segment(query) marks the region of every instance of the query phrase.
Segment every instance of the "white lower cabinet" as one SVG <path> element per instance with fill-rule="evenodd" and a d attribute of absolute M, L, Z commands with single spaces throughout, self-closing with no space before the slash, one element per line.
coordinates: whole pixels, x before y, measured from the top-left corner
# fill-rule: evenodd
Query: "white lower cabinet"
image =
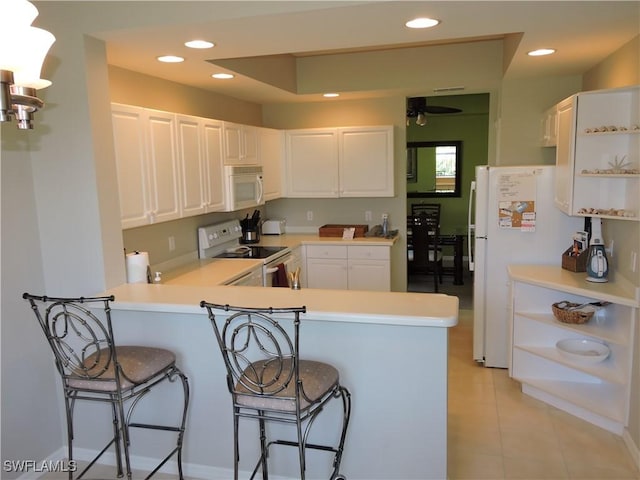
<path fill-rule="evenodd" d="M 308 288 L 339 289 L 381 291 L 390 291 L 390 248 L 385 246 L 309 245 L 306 245 L 306 280 Z"/>
<path fill-rule="evenodd" d="M 512 281 L 512 307 L 510 375 L 521 383 L 523 392 L 583 419 L 617 434 L 621 434 L 628 422 L 634 338 L 639 306 L 632 290 L 611 283 L 595 285 L 585 282 L 585 273 L 574 273 L 551 266 L 512 266 L 508 268 Z M 601 309 L 585 324 L 562 323 L 553 316 L 551 305 L 564 300 L 579 304 L 604 301 L 610 303 Z M 610 350 L 608 358 L 595 364 L 586 354 L 581 358 L 568 358 L 556 346 L 557 342 L 566 339 L 584 339 L 606 344 Z"/>

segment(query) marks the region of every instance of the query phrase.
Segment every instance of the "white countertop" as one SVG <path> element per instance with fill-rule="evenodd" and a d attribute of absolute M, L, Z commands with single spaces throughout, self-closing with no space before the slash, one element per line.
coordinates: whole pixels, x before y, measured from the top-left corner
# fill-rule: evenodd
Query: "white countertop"
<path fill-rule="evenodd" d="M 162 284 L 173 285 L 204 286 L 210 286 L 223 285 L 243 276 L 255 268 L 259 267 L 264 263 L 260 260 L 254 259 L 207 259 L 205 260 L 197 260 L 184 265 L 163 275 Z"/>
<path fill-rule="evenodd" d="M 200 301 L 250 307 L 280 307 L 307 306 L 306 317 L 315 320 L 361 323 L 434 327 L 449 327 L 457 325 L 458 311 L 458 298 L 441 294 L 410 293 L 398 292 L 376 292 L 345 290 L 304 289 L 298 290 L 272 287 L 220 286 L 207 287 L 202 286 L 159 284 L 125 284 L 109 290 L 103 294 L 115 296 L 115 301 L 112 305 L 113 310 L 125 310 L 176 313 L 191 313 L 202 314 L 203 310 L 199 305 Z"/>
<path fill-rule="evenodd" d="M 519 280 L 539 286 L 553 288 L 561 287 L 568 292 L 604 301 L 608 301 L 633 307 L 640 307 L 640 296 L 629 282 L 621 281 L 612 281 L 604 283 L 589 282 L 585 280 L 587 275 L 585 272 L 574 273 L 555 265 L 508 265 L 509 276 L 514 280 Z"/>
<path fill-rule="evenodd" d="M 321 237 L 316 234 L 285 234 L 281 235 L 261 235 L 260 242 L 256 245 L 271 246 L 286 246 L 292 248 L 302 245 L 313 244 L 359 245 L 369 245 L 392 246 L 398 238 L 397 236 L 389 239 L 382 237 L 357 237 L 349 240 L 345 240 L 340 237 Z"/>

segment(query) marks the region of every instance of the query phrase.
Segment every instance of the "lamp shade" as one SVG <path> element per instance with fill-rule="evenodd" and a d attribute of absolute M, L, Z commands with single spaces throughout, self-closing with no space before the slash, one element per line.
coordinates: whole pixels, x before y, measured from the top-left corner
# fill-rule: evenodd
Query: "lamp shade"
<path fill-rule="evenodd" d="M 11 28 L 0 32 L 0 70 L 8 70 L 14 73 L 14 85 L 39 89 L 48 86 L 52 83 L 40 78 L 42 64 L 55 38 L 50 32 L 36 27 L 27 26 L 19 29 Z"/>
<path fill-rule="evenodd" d="M 38 11 L 36 7 L 27 0 L 3 0 L 0 4 L 0 17 L 4 19 L 6 25 L 12 25 L 21 28 L 31 25 L 34 20 L 38 15 Z"/>

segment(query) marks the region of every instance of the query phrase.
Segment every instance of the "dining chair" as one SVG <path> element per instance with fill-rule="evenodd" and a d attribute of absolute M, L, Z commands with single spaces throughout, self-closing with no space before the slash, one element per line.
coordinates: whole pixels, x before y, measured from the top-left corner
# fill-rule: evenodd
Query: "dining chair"
<path fill-rule="evenodd" d="M 110 447 L 114 447 L 117 472 L 117 477 L 123 477 L 122 453 L 127 480 L 132 478 L 130 451 L 132 440 L 129 429 L 134 428 L 171 432 L 176 435 L 176 444 L 172 449 L 146 478 L 150 478 L 172 457 L 176 454 L 178 478 L 183 480 L 182 457 L 183 444 L 189 399 L 189 386 L 187 378 L 176 365 L 175 353 L 162 348 L 134 345 L 116 346 L 111 318 L 110 302 L 114 300 L 113 296 L 95 297 L 61 298 L 31 295 L 25 292 L 22 297 L 28 301 L 53 353 L 56 366 L 61 378 L 64 396 L 67 433 L 68 461 L 73 462 L 74 411 L 77 401 L 110 403 L 113 428 L 112 436 L 106 445 L 78 475 L 76 480 L 81 478 Z M 178 378 L 182 386 L 182 404 L 179 409 L 180 419 L 176 425 L 167 425 L 163 418 L 160 424 L 133 422 L 134 411 L 152 399 L 151 391 L 155 386 L 164 382 L 175 383 Z M 74 472 L 69 468 L 68 479 L 73 480 Z"/>
<path fill-rule="evenodd" d="M 412 217 L 412 247 L 413 255 L 411 267 L 411 271 L 415 273 L 432 273 L 434 281 L 434 290 L 437 294 L 439 290 L 438 285 L 442 283 L 443 265 L 442 259 L 443 257 L 441 249 L 439 247 L 439 225 L 434 218 L 423 212 L 423 213 Z"/>
<path fill-rule="evenodd" d="M 298 450 L 299 479 L 305 479 L 306 469 L 306 450 L 311 449 L 334 453 L 330 480 L 344 480 L 340 467 L 351 410 L 351 393 L 340 383 L 338 370 L 330 364 L 300 358 L 300 337 L 301 317 L 306 311 L 306 307 L 286 308 L 249 308 L 209 303 L 203 301 L 199 304 L 207 310 L 227 372 L 227 385 L 232 398 L 234 438 L 234 479 L 238 480 L 240 455 L 239 440 L 239 419 L 256 419 L 259 425 L 260 455 L 251 475 L 252 480 L 261 469 L 263 480 L 269 478 L 268 461 L 270 446 L 277 445 L 294 447 Z M 310 430 L 319 415 L 331 400 L 340 398 L 342 405 L 342 416 L 339 440 L 335 446 L 314 444 L 308 441 Z M 296 429 L 289 439 L 268 440 L 266 426 L 268 422 L 288 424 Z"/>
<path fill-rule="evenodd" d="M 428 204 L 424 203 L 419 204 L 411 204 L 411 213 L 414 217 L 420 215 L 424 213 L 425 214 L 436 221 L 437 225 L 440 225 L 441 215 L 441 203 L 430 203 Z"/>

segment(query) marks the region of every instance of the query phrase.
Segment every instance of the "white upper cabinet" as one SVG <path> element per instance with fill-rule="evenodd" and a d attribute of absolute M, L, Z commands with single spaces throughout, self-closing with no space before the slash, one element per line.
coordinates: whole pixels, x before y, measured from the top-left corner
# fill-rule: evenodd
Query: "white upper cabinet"
<path fill-rule="evenodd" d="M 203 180 L 205 176 L 204 164 L 202 156 L 202 129 L 198 118 L 184 115 L 177 115 L 178 145 L 181 187 L 181 208 L 182 216 L 190 216 L 205 213 L 205 197 Z"/>
<path fill-rule="evenodd" d="M 228 122 L 223 122 L 224 142 L 224 165 L 254 165 L 258 164 L 258 127 L 256 127 Z"/>
<path fill-rule="evenodd" d="M 393 131 L 393 126 L 376 126 L 374 127 L 351 127 L 338 129 L 339 141 L 339 169 L 340 197 L 393 197 L 394 193 Z"/>
<path fill-rule="evenodd" d="M 175 123 L 176 119 L 174 114 L 118 104 L 113 104 L 112 115 L 116 161 L 120 198 L 122 227 L 128 228 L 180 218 L 177 152 Z"/>
<path fill-rule="evenodd" d="M 204 186 L 205 200 L 205 208 L 207 213 L 212 212 L 223 211 L 225 206 L 223 166 L 223 121 L 202 118 L 202 143 L 203 159 L 205 166 Z"/>
<path fill-rule="evenodd" d="M 580 93 L 558 104 L 558 138 L 556 156 L 557 172 L 556 205 L 567 214 L 572 215 L 636 221 L 640 221 L 640 126 L 640 86 Z"/>
<path fill-rule="evenodd" d="M 374 126 L 372 127 L 349 127 L 291 130 L 286 131 L 286 196 L 308 198 L 364 197 L 390 197 L 394 195 L 393 126 Z"/>
<path fill-rule="evenodd" d="M 263 179 L 264 197 L 265 201 L 274 200 L 283 196 L 284 176 L 284 132 L 280 130 L 267 128 L 258 128 L 259 138 L 259 162 L 263 168 Z"/>
<path fill-rule="evenodd" d="M 321 128 L 315 129 L 288 130 L 285 134 L 286 140 L 286 197 L 314 198 L 330 198 L 339 196 L 338 165 L 338 137 L 337 130 L 332 128 Z"/>
<path fill-rule="evenodd" d="M 222 122 L 205 118 L 177 114 L 178 145 L 180 173 L 181 197 L 181 213 L 183 217 L 223 210 L 224 204 L 223 175 Z"/>

